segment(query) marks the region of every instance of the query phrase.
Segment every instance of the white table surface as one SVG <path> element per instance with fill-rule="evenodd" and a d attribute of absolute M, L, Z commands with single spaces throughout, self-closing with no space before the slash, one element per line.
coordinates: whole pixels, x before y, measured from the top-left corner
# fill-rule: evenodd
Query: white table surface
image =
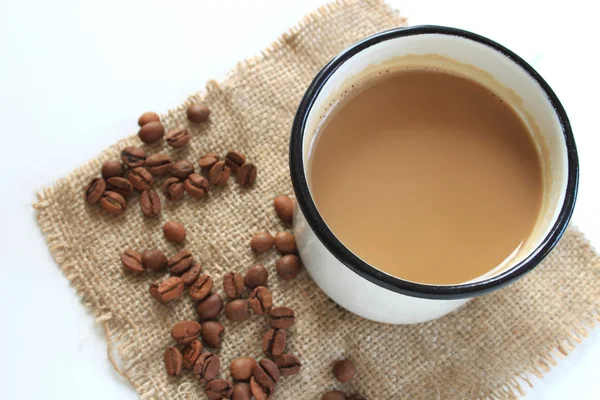
<path fill-rule="evenodd" d="M 3 150 L 0 159 L 0 241 L 2 277 L 0 304 L 2 312 L 0 378 L 2 399 L 135 399 L 136 392 L 113 371 L 106 358 L 106 343 L 102 333 L 51 258 L 35 222 L 32 206 L 34 192 L 63 176 L 123 136 L 135 131 L 138 114 L 147 110 L 164 110 L 183 101 L 188 93 L 201 88 L 207 79 L 222 77 L 239 59 L 255 54 L 322 1 L 155 1 L 1 0 L 0 5 L 0 125 Z M 598 115 L 599 71 L 593 50 L 597 48 L 596 14 L 582 2 L 570 1 L 551 6 L 549 2 L 508 0 L 488 2 L 404 0 L 391 2 L 411 18 L 411 24 L 431 23 L 455 26 L 481 33 L 513 49 L 536 67 L 559 95 L 571 119 L 581 158 L 581 187 L 574 220 L 598 246 L 600 242 L 599 184 L 600 170 Z M 534 389 L 527 389 L 527 399 L 598 398 L 600 391 L 600 329 L 596 328 L 587 339 L 541 381 L 534 379 Z"/>

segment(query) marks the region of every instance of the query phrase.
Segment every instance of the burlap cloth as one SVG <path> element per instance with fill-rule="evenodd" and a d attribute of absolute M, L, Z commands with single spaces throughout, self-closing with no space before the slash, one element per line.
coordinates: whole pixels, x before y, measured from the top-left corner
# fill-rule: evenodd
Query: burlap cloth
<path fill-rule="evenodd" d="M 185 244 L 215 280 L 220 292 L 223 273 L 230 270 L 242 272 L 258 260 L 268 267 L 275 304 L 290 306 L 297 311 L 298 323 L 290 332 L 288 349 L 302 359 L 302 373 L 279 381 L 277 399 L 316 399 L 332 387 L 363 394 L 370 399 L 420 399 L 511 398 L 522 394 L 521 386 L 533 376 L 541 376 L 580 341 L 599 319 L 600 260 L 582 234 L 572 227 L 544 263 L 520 282 L 471 302 L 461 310 L 436 321 L 409 326 L 393 326 L 371 322 L 352 315 L 329 300 L 304 271 L 295 281 L 282 282 L 274 271 L 275 251 L 257 258 L 247 246 L 252 234 L 260 230 L 276 231 L 284 229 L 273 212 L 272 199 L 279 193 L 292 193 L 288 169 L 288 139 L 293 116 L 303 92 L 317 71 L 334 55 L 353 42 L 378 31 L 404 25 L 407 21 L 383 3 L 375 1 L 342 1 L 320 8 L 278 39 L 258 57 L 239 64 L 222 83 L 209 82 L 204 91 L 190 96 L 185 103 L 161 116 L 167 128 L 188 124 L 185 117 L 186 105 L 203 97 L 212 109 L 210 124 L 190 127 L 194 136 L 188 148 L 173 152 L 161 143 L 147 148 L 149 152 L 167 151 L 176 159 L 197 160 L 203 152 L 240 149 L 260 168 L 256 187 L 245 191 L 232 181 L 223 190 L 211 190 L 209 199 L 165 203 L 160 218 L 148 219 L 141 214 L 137 199 L 130 200 L 126 214 L 113 219 L 97 208 L 84 205 L 82 187 L 97 174 L 103 161 L 117 158 L 122 147 L 141 144 L 136 136 L 129 136 L 40 194 L 37 205 L 38 221 L 56 261 L 107 334 L 109 358 L 120 374 L 127 378 L 143 398 L 179 399 L 204 397 L 201 386 L 188 372 L 178 379 L 166 376 L 162 360 L 164 348 L 171 344 L 170 327 L 179 320 L 196 318 L 194 309 L 188 296 L 166 306 L 158 304 L 148 293 L 149 283 L 163 278 L 160 274 L 135 276 L 123 272 L 118 256 L 126 248 L 160 248 L 170 255 L 179 248 L 165 241 L 160 227 L 166 219 L 183 221 L 189 233 Z M 244 355 L 261 357 L 260 339 L 267 326 L 266 320 L 255 316 L 245 323 L 230 323 L 221 316 L 227 332 L 222 350 L 222 375 L 229 378 L 228 365 L 233 358 Z M 341 357 L 351 357 L 357 365 L 357 376 L 348 384 L 338 385 L 331 374 L 332 363 Z"/>

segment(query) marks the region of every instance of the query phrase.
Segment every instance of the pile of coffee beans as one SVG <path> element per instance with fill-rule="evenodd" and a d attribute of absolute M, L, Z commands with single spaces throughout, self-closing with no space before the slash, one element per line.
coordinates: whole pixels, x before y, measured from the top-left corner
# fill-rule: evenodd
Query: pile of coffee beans
<path fill-rule="evenodd" d="M 339 382 L 343 383 L 347 382 L 353 378 L 356 372 L 355 364 L 349 359 L 343 359 L 338 361 L 333 365 L 332 372 L 334 376 Z M 337 390 L 326 392 L 321 398 L 321 400 L 367 400 L 365 397 L 357 393 L 347 396 L 343 391 Z"/>

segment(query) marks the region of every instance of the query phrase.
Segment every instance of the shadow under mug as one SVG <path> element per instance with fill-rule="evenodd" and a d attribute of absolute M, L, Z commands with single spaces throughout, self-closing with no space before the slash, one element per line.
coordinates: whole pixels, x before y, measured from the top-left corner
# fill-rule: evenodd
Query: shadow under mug
<path fill-rule="evenodd" d="M 467 31 L 441 26 L 415 26 L 381 32 L 356 43 L 331 60 L 316 76 L 302 99 L 293 123 L 290 145 L 290 170 L 297 203 L 294 219 L 294 227 L 299 253 L 308 272 L 320 288 L 334 301 L 348 310 L 362 317 L 381 322 L 401 324 L 422 322 L 438 318 L 460 307 L 471 298 L 496 290 L 526 274 L 542 261 L 560 239 L 572 215 L 578 187 L 578 158 L 575 142 L 567 116 L 555 93 L 533 68 L 513 52 L 491 40 Z M 383 65 L 399 57 L 431 57 L 431 55 L 454 61 L 457 65 L 468 65 L 490 77 L 516 96 L 520 104 L 516 111 L 531 117 L 539 134 L 534 141 L 545 149 L 546 157 L 541 157 L 545 193 L 540 215 L 528 250 L 504 269 L 462 284 L 448 285 L 422 284 L 405 280 L 385 273 L 363 261 L 337 239 L 320 215 L 311 195 L 306 174 L 308 152 L 315 126 L 331 96 L 351 78 L 376 65 Z"/>

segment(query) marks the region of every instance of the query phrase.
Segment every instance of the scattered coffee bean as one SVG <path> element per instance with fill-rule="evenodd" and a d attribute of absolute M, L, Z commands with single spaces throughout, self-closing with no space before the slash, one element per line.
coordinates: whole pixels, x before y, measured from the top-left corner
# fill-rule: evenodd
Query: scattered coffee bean
<path fill-rule="evenodd" d="M 219 160 L 219 155 L 213 152 L 210 152 L 201 157 L 198 162 L 200 168 L 204 170 L 210 170 Z"/>
<path fill-rule="evenodd" d="M 205 103 L 196 103 L 198 104 L 193 104 L 188 107 L 187 112 L 187 117 L 189 121 L 196 123 L 202 123 L 207 121 L 209 117 L 210 113 L 210 109 L 208 107 Z"/>
<path fill-rule="evenodd" d="M 285 330 L 275 328 L 269 330 L 263 335 L 262 346 L 263 352 L 268 358 L 275 359 L 283 354 L 285 350 L 287 338 L 287 334 Z"/>
<path fill-rule="evenodd" d="M 178 275 L 188 270 L 193 264 L 193 257 L 191 253 L 187 250 L 183 249 L 168 259 L 168 263 L 169 271 L 172 275 Z"/>
<path fill-rule="evenodd" d="M 262 286 L 257 286 L 251 293 L 249 297 L 249 304 L 252 309 L 256 314 L 261 316 L 267 314 L 270 310 L 272 306 L 272 296 L 270 292 L 266 287 Z"/>
<path fill-rule="evenodd" d="M 122 177 L 112 177 L 107 179 L 106 183 L 107 185 L 107 190 L 113 191 L 118 193 L 125 198 L 127 198 L 132 194 L 133 190 L 132 183 L 131 185 L 130 181 Z"/>
<path fill-rule="evenodd" d="M 168 145 L 176 149 L 181 148 L 188 144 L 191 138 L 189 131 L 184 127 L 179 127 L 169 131 L 166 135 L 165 138 Z"/>
<path fill-rule="evenodd" d="M 245 155 L 238 151 L 231 151 L 226 154 L 225 160 L 225 165 L 230 168 L 230 169 L 234 174 L 238 172 L 239 168 L 245 163 L 246 159 Z"/>
<path fill-rule="evenodd" d="M 176 376 L 180 374 L 182 369 L 183 359 L 181 351 L 176 347 L 173 346 L 166 349 L 164 356 L 164 362 L 167 373 L 171 376 Z"/>
<path fill-rule="evenodd" d="M 301 368 L 301 364 L 298 358 L 292 354 L 288 353 L 282 355 L 275 360 L 275 363 L 279 369 L 280 375 L 285 377 L 293 375 L 298 373 Z"/>
<path fill-rule="evenodd" d="M 272 248 L 274 244 L 274 238 L 270 233 L 266 232 L 260 232 L 255 234 L 251 240 L 250 245 L 252 249 L 257 253 L 262 254 L 266 252 Z"/>
<path fill-rule="evenodd" d="M 243 276 L 241 274 L 234 272 L 230 272 L 224 276 L 223 281 L 223 288 L 225 293 L 229 299 L 235 299 L 240 298 L 243 294 L 245 289 Z"/>
<path fill-rule="evenodd" d="M 256 181 L 257 173 L 257 169 L 255 165 L 251 163 L 246 163 L 240 167 L 237 173 L 237 178 L 238 182 L 241 186 L 246 187 L 250 186 Z"/>
<path fill-rule="evenodd" d="M 283 195 L 279 195 L 274 200 L 274 206 L 276 213 L 281 220 L 288 223 L 291 223 L 293 219 L 293 213 L 294 207 L 292 199 L 290 197 Z"/>
<path fill-rule="evenodd" d="M 153 112 L 145 112 L 139 117 L 138 121 L 138 125 L 141 127 L 148 123 L 153 122 L 160 122 L 160 119 L 157 113 Z"/>
<path fill-rule="evenodd" d="M 163 226 L 163 231 L 165 238 L 169 241 L 177 243 L 182 243 L 185 239 L 186 235 L 186 231 L 183 225 L 176 221 L 167 221 Z"/>
<path fill-rule="evenodd" d="M 130 146 L 122 150 L 121 155 L 121 161 L 127 166 L 131 168 L 139 167 L 144 165 L 146 158 L 146 154 L 144 150 L 138 147 Z"/>
<path fill-rule="evenodd" d="M 231 399 L 234 400 L 251 400 L 252 398 L 252 394 L 250 390 L 250 386 L 249 383 L 241 382 L 239 382 L 234 384 L 233 389 L 233 393 Z"/>
<path fill-rule="evenodd" d="M 183 281 L 178 277 L 170 277 L 164 281 L 159 284 L 154 284 L 156 283 L 150 285 L 150 294 L 156 299 L 160 302 L 164 304 L 176 299 L 180 297 L 183 292 L 184 286 Z"/>
<path fill-rule="evenodd" d="M 143 214 L 148 217 L 153 217 L 159 214 L 161 210 L 161 202 L 159 197 L 157 193 L 153 190 L 147 190 L 143 191 L 140 197 L 140 206 Z"/>
<path fill-rule="evenodd" d="M 223 308 L 223 301 L 220 295 L 212 293 L 204 299 L 197 304 L 196 309 L 199 319 L 203 321 L 209 320 L 216 319 L 221 312 Z"/>
<path fill-rule="evenodd" d="M 121 261 L 123 266 L 127 271 L 136 273 L 143 272 L 144 268 L 142 264 L 142 255 L 139 253 L 131 249 L 127 249 L 121 256 Z"/>
<path fill-rule="evenodd" d="M 162 153 L 158 153 L 151 156 L 147 157 L 146 162 L 146 167 L 150 173 L 154 176 L 159 176 L 166 175 L 171 170 L 172 162 L 170 157 L 166 154 Z"/>
<path fill-rule="evenodd" d="M 158 141 L 163 138 L 165 132 L 163 124 L 159 121 L 152 121 L 144 124 L 139 130 L 138 135 L 141 141 L 147 144 L 152 144 Z"/>
<path fill-rule="evenodd" d="M 104 179 L 100 178 L 93 178 L 90 182 L 85 189 L 85 193 L 84 197 L 86 202 L 92 205 L 98 203 L 104 194 L 106 190 L 106 183 Z"/>
<path fill-rule="evenodd" d="M 233 393 L 233 386 L 231 382 L 227 380 L 214 380 L 207 383 L 205 387 L 205 390 L 208 400 L 213 400 L 230 399 Z"/>
<path fill-rule="evenodd" d="M 247 288 L 253 289 L 259 286 L 266 286 L 268 279 L 268 271 L 262 264 L 256 264 L 247 271 L 244 279 L 244 283 Z"/>
<path fill-rule="evenodd" d="M 199 340 L 195 339 L 188 344 L 184 349 L 183 354 L 183 368 L 187 369 L 191 369 L 196 361 L 200 355 L 202 351 L 203 347 L 202 343 Z"/>
<path fill-rule="evenodd" d="M 263 359 L 256 363 L 253 368 L 253 376 L 260 385 L 264 387 L 269 387 L 273 389 L 280 376 L 278 368 L 274 362 L 267 359 Z"/>
<path fill-rule="evenodd" d="M 102 177 L 105 179 L 108 179 L 112 177 L 122 177 L 125 171 L 121 162 L 119 161 L 111 160 L 103 163 L 101 170 Z"/>
<path fill-rule="evenodd" d="M 237 299 L 229 302 L 225 304 L 224 312 L 227 319 L 233 322 L 239 322 L 244 321 L 248 319 L 250 315 L 249 310 L 249 305 L 247 300 L 243 299 Z"/>
<path fill-rule="evenodd" d="M 126 177 L 131 183 L 134 188 L 140 191 L 144 191 L 150 189 L 154 181 L 152 174 L 144 167 L 136 167 L 128 171 Z"/>
<path fill-rule="evenodd" d="M 356 369 L 355 365 L 352 361 L 348 359 L 344 359 L 336 362 L 333 367 L 332 371 L 335 378 L 339 381 L 343 383 L 349 381 L 355 375 Z"/>
<path fill-rule="evenodd" d="M 289 254 L 280 258 L 276 263 L 276 270 L 280 278 L 284 280 L 289 280 L 293 279 L 298 275 L 302 268 L 302 264 L 298 256 L 293 254 Z"/>
<path fill-rule="evenodd" d="M 253 376 L 250 381 L 250 389 L 252 394 L 256 400 L 267 400 L 272 399 L 274 392 L 274 388 L 264 387 L 258 383 L 256 379 Z"/>
<path fill-rule="evenodd" d="M 296 253 L 297 249 L 295 239 L 291 233 L 287 232 L 278 232 L 275 237 L 275 245 L 278 251 L 283 254 L 292 254 Z"/>
<path fill-rule="evenodd" d="M 171 331 L 171 335 L 174 340 L 179 344 L 187 344 L 197 339 L 200 334 L 202 330 L 201 326 L 198 322 L 190 320 L 185 320 L 187 321 L 182 321 L 174 325 Z"/>
<path fill-rule="evenodd" d="M 153 271 L 159 271 L 164 269 L 168 267 L 168 262 L 167 258 L 163 252 L 159 250 L 156 249 L 152 250 L 147 250 L 143 252 L 142 257 L 142 265 L 147 269 Z"/>
<path fill-rule="evenodd" d="M 233 360 L 230 365 L 230 370 L 232 378 L 238 381 L 248 381 L 252 377 L 253 373 L 253 369 L 257 362 L 251 357 L 246 356 L 244 357 L 240 357 Z"/>
<path fill-rule="evenodd" d="M 205 383 L 209 382 L 213 380 L 219 375 L 220 365 L 220 360 L 218 356 L 214 354 L 209 352 L 205 352 L 199 356 L 195 363 L 193 368 L 193 372 L 196 377 L 201 383 Z"/>
<path fill-rule="evenodd" d="M 345 394 L 344 392 L 336 390 L 325 393 L 321 398 L 321 400 L 344 400 L 346 399 Z"/>
<path fill-rule="evenodd" d="M 208 191 L 209 187 L 209 183 L 207 179 L 200 175 L 195 173 L 189 175 L 187 179 L 184 182 L 184 187 L 187 192 L 191 197 L 198 198 L 205 196 Z"/>
<path fill-rule="evenodd" d="M 184 186 L 178 178 L 174 177 L 171 177 L 166 179 L 163 183 L 162 188 L 163 193 L 168 200 L 175 201 L 181 200 L 184 196 Z"/>
<path fill-rule="evenodd" d="M 221 348 L 224 334 L 224 326 L 220 322 L 216 321 L 207 321 L 202 323 L 202 337 L 206 345 L 212 348 Z"/>
<path fill-rule="evenodd" d="M 108 213 L 112 215 L 120 215 L 125 211 L 126 207 L 126 202 L 125 198 L 118 193 L 110 191 L 106 191 L 103 195 L 100 200 L 100 206 Z"/>
<path fill-rule="evenodd" d="M 171 174 L 177 178 L 182 181 L 186 179 L 190 175 L 194 172 L 194 166 L 190 161 L 186 160 L 179 160 L 171 164 L 171 171 L 170 169 Z"/>
<path fill-rule="evenodd" d="M 355 393 L 346 398 L 346 400 L 368 400 L 365 397 L 357 393 Z"/>
<path fill-rule="evenodd" d="M 211 184 L 221 186 L 225 186 L 229 178 L 230 174 L 230 169 L 226 166 L 224 162 L 219 161 L 213 165 L 210 170 L 208 174 L 208 179 Z"/>
<path fill-rule="evenodd" d="M 279 307 L 273 307 L 269 313 L 271 324 L 274 328 L 287 329 L 294 325 L 295 321 L 295 314 L 292 308 L 281 306 Z"/>
<path fill-rule="evenodd" d="M 211 292 L 213 286 L 213 282 L 212 278 L 208 275 L 200 275 L 197 279 L 192 285 L 189 289 L 189 294 L 192 300 L 196 301 L 200 301 L 206 298 Z"/>
<path fill-rule="evenodd" d="M 200 274 L 202 270 L 202 266 L 198 263 L 194 263 L 189 269 L 180 276 L 186 286 L 193 284 L 196 281 Z"/>

